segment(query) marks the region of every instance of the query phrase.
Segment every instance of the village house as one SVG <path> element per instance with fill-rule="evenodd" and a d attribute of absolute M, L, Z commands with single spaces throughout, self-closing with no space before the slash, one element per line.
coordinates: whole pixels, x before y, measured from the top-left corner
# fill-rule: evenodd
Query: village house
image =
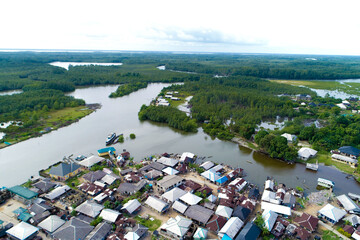
<path fill-rule="evenodd" d="M 56 239 L 61 239 L 74 240 L 85 239 L 85 237 L 95 228 L 92 226 L 90 226 L 89 222 L 88 222 L 76 217 L 73 217 L 57 230 L 54 232 L 53 237 Z"/>
<path fill-rule="evenodd" d="M 354 159 L 354 158 L 338 154 L 332 154 L 331 157 L 333 161 L 335 161 L 347 164 L 355 168 L 357 166 L 358 162 L 358 160 Z"/>
<path fill-rule="evenodd" d="M 38 195 L 39 194 L 35 192 L 30 190 L 29 189 L 18 185 L 7 189 L 15 199 L 25 204 L 28 204 L 32 202 Z"/>
<path fill-rule="evenodd" d="M 165 223 L 160 227 L 160 233 L 172 239 L 182 239 L 189 230 L 191 225 L 192 225 L 192 221 L 188 219 L 178 216 L 174 217 L 176 218 L 171 218 Z"/>
<path fill-rule="evenodd" d="M 124 204 L 124 207 L 123 205 L 122 210 L 131 215 L 132 214 L 134 214 L 140 211 L 141 207 L 141 203 L 136 199 L 132 199 L 134 200 L 131 200 Z"/>
<path fill-rule="evenodd" d="M 76 211 L 92 218 L 94 218 L 98 216 L 103 208 L 104 208 L 104 206 L 96 203 L 95 202 L 91 202 L 88 200 L 83 203 L 75 208 Z"/>
<path fill-rule="evenodd" d="M 261 231 L 256 225 L 251 222 L 248 222 L 240 232 L 236 238 L 234 239 L 237 240 L 248 240 L 257 239 L 259 236 L 261 232 Z"/>
<path fill-rule="evenodd" d="M 82 169 L 80 165 L 73 163 L 63 163 L 63 162 L 59 164 L 59 165 L 51 167 L 51 168 L 49 172 L 50 177 L 60 181 L 64 181 L 78 174 Z"/>
<path fill-rule="evenodd" d="M 319 219 L 311 215 L 306 213 L 302 213 L 302 215 L 294 219 L 294 222 L 298 224 L 300 226 L 306 229 L 311 232 L 312 232 L 316 231 L 318 224 Z"/>
<path fill-rule="evenodd" d="M 100 157 L 93 155 L 89 157 L 88 157 L 83 160 L 77 163 L 80 165 L 88 169 L 90 169 L 92 166 L 105 160 L 105 158 Z"/>
<path fill-rule="evenodd" d="M 37 234 L 39 230 L 39 229 L 25 222 L 20 222 L 20 223 L 16 225 L 8 230 L 6 232 L 9 238 L 12 239 L 28 240 L 34 238 Z"/>
<path fill-rule="evenodd" d="M 360 150 L 354 147 L 350 146 L 343 146 L 338 149 L 340 153 L 340 154 L 350 157 L 354 158 L 358 158 L 360 155 Z"/>
<path fill-rule="evenodd" d="M 328 204 L 318 211 L 319 215 L 327 220 L 333 224 L 334 224 L 340 221 L 346 214 L 346 212 L 345 211 L 333 206 L 334 205 Z"/>
<path fill-rule="evenodd" d="M 307 147 L 302 147 L 298 152 L 298 158 L 302 160 L 306 161 L 310 158 L 316 156 L 317 152 L 317 151 Z"/>
<path fill-rule="evenodd" d="M 191 219 L 196 223 L 200 225 L 205 226 L 205 225 L 214 213 L 215 212 L 211 210 L 199 205 L 192 205 L 188 207 L 184 214 L 187 217 Z"/>
<path fill-rule="evenodd" d="M 176 175 L 167 175 L 169 176 L 165 176 L 162 180 L 158 181 L 155 183 L 158 189 L 158 191 L 165 192 L 184 183 L 185 180 L 182 178 Z"/>
<path fill-rule="evenodd" d="M 154 196 L 149 196 L 145 202 L 146 205 L 160 213 L 166 212 L 169 209 L 170 205 L 164 201 Z"/>
<path fill-rule="evenodd" d="M 65 221 L 58 216 L 56 215 L 51 215 L 44 220 L 38 224 L 38 227 L 44 231 L 48 234 L 52 234 L 53 233 L 58 229 L 65 224 Z"/>

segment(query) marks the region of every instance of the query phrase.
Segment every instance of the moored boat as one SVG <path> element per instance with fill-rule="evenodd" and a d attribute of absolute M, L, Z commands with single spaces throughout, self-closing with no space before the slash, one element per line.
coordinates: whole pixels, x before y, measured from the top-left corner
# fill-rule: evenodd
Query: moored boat
<path fill-rule="evenodd" d="M 109 145 L 113 143 L 116 138 L 117 137 L 115 133 L 110 133 L 112 134 L 109 134 L 106 140 L 106 145 Z"/>

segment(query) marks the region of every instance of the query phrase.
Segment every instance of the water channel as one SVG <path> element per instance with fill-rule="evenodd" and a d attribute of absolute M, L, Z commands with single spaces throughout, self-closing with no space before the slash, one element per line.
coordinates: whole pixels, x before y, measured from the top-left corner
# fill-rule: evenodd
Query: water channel
<path fill-rule="evenodd" d="M 36 138 L 25 141 L 0 150 L 0 186 L 8 187 L 25 182 L 31 175 L 37 175 L 39 170 L 46 168 L 50 165 L 61 160 L 65 156 L 82 154 L 86 155 L 95 154 L 97 150 L 105 146 L 105 139 L 110 132 L 123 133 L 126 138 L 123 144 L 118 143 L 113 146 L 119 151 L 125 149 L 130 152 L 136 162 L 155 153 L 181 153 L 185 151 L 193 152 L 199 156 L 213 157 L 207 159 L 216 162 L 243 168 L 247 174 L 246 179 L 262 187 L 267 176 L 272 176 L 279 182 L 284 183 L 289 187 L 301 186 L 308 191 L 315 191 L 317 178 L 322 177 L 334 181 L 336 185 L 334 190 L 336 194 L 349 192 L 360 193 L 360 185 L 354 179 L 345 179 L 346 175 L 332 168 L 320 166 L 317 173 L 305 169 L 304 165 L 299 164 L 291 165 L 275 160 L 246 148 L 240 147 L 236 143 L 221 141 L 217 139 L 213 140 L 199 128 L 198 133 L 186 134 L 170 128 L 162 124 L 157 124 L 147 121 L 141 123 L 138 119 L 137 114 L 142 104 L 148 104 L 167 84 L 151 84 L 146 88 L 120 98 L 108 98 L 109 94 L 117 88 L 116 86 L 102 86 L 77 89 L 69 95 L 83 99 L 88 103 L 101 103 L 102 108 L 82 119 L 78 122 Z M 130 133 L 136 133 L 136 139 L 130 141 L 128 137 Z"/>

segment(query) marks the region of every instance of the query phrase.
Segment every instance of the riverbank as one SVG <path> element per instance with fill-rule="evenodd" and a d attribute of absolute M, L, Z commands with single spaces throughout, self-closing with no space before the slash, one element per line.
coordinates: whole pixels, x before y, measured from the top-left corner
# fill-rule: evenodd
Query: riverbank
<path fill-rule="evenodd" d="M 352 176 L 356 181 L 360 182 L 360 173 L 356 172 L 356 168 L 352 168 L 352 167 L 346 164 L 334 161 L 331 158 L 331 154 L 329 153 L 318 153 L 316 157 L 312 158 L 307 161 L 305 161 L 298 159 L 295 163 L 305 164 L 308 163 L 315 163 L 317 162 L 324 165 L 328 167 L 332 167 L 338 170 L 343 173 L 348 174 L 348 176 Z M 253 150 L 253 151 L 268 155 L 266 152 L 260 150 L 257 144 L 253 142 L 243 139 L 240 137 L 234 137 L 231 141 L 243 147 Z"/>
<path fill-rule="evenodd" d="M 77 122 L 82 118 L 92 113 L 102 106 L 99 104 L 88 104 L 84 106 L 73 107 L 73 108 L 70 107 L 59 110 L 51 111 L 48 112 L 47 115 L 41 118 L 36 125 L 28 129 L 24 129 L 20 126 L 10 132 L 6 132 L 6 136 L 4 138 L 2 143 L 0 143 L 0 149 L 10 146 L 15 144 L 35 137 L 39 137 L 45 134 Z"/>

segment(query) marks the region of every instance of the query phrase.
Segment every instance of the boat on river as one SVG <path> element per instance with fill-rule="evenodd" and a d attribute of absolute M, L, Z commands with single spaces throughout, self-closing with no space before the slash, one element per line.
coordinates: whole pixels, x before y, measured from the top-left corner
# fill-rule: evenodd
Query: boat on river
<path fill-rule="evenodd" d="M 114 142 L 117 137 L 116 133 L 113 133 L 109 134 L 106 140 L 106 146 L 110 145 L 110 144 L 114 143 Z"/>
<path fill-rule="evenodd" d="M 335 183 L 333 181 L 322 178 L 318 178 L 318 186 L 319 186 L 331 189 L 335 186 Z"/>
<path fill-rule="evenodd" d="M 317 171 L 318 169 L 318 164 L 314 164 L 308 163 L 306 165 L 306 169 L 313 170 L 313 171 Z"/>

